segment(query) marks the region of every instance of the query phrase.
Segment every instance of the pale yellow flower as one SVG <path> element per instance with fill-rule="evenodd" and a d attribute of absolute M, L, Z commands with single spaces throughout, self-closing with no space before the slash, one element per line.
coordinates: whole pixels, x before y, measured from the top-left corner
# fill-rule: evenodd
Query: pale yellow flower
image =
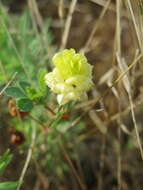
<path fill-rule="evenodd" d="M 91 88 L 93 84 L 92 79 L 92 67 L 87 61 L 86 57 L 82 54 L 76 53 L 74 49 L 66 49 L 58 53 L 56 53 L 52 60 L 53 63 L 55 67 L 51 73 L 46 74 L 45 79 L 46 83 L 51 89 L 54 93 L 58 94 L 57 99 L 59 104 L 64 104 L 72 100 L 80 100 L 88 98 L 86 92 Z"/>

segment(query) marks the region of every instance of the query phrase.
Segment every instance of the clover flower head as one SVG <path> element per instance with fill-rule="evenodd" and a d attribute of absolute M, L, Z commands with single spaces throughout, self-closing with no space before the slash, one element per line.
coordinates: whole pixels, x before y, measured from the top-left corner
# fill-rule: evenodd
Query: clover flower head
<path fill-rule="evenodd" d="M 92 67 L 87 61 L 86 57 L 82 54 L 76 53 L 74 49 L 66 49 L 56 54 L 55 54 L 52 60 L 53 63 L 55 67 L 52 72 L 49 73 L 45 75 L 45 79 L 46 83 L 53 92 L 57 94 L 57 100 L 60 105 L 68 102 L 72 100 L 80 100 L 88 98 L 86 92 L 91 88 L 93 84 L 92 79 Z"/>

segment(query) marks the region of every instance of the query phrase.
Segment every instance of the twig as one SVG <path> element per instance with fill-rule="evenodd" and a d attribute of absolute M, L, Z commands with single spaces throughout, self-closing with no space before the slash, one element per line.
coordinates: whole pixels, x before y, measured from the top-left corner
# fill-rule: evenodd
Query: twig
<path fill-rule="evenodd" d="M 121 165 L 121 127 L 122 123 L 121 116 L 121 103 L 119 99 L 120 95 L 120 83 L 118 83 L 118 88 L 119 94 L 116 96 L 118 100 L 118 107 L 119 113 L 119 117 L 117 121 L 117 122 L 119 126 L 117 131 L 118 135 L 118 139 L 119 143 L 118 142 L 117 157 L 117 176 L 118 190 L 121 190 L 121 168 L 122 170 Z M 116 33 L 117 53 L 119 55 L 119 59 L 121 55 L 121 28 L 122 30 L 121 25 L 121 0 L 117 0 L 116 3 L 116 14 L 117 12 L 116 19 Z M 117 63 L 119 67 L 120 65 L 120 59 L 119 60 L 117 56 Z"/>
<path fill-rule="evenodd" d="M 31 128 L 33 128 L 32 135 L 31 143 L 29 147 L 27 156 L 23 169 L 21 173 L 21 175 L 19 179 L 19 184 L 17 188 L 17 190 L 20 190 L 20 188 L 22 184 L 24 177 L 28 168 L 32 155 L 34 144 L 36 135 L 36 131 L 35 127 L 35 126 Z"/>
<path fill-rule="evenodd" d="M 92 2 L 98 5 L 105 7 L 106 5 L 105 6 L 106 2 L 105 0 L 99 0 L 101 1 L 97 0 L 89 0 Z M 108 9 L 113 11 L 116 12 L 116 8 L 112 3 L 108 8 Z"/>
<path fill-rule="evenodd" d="M 64 2 L 65 4 L 64 0 L 60 0 L 59 3 L 58 9 L 58 13 L 60 18 L 63 19 L 64 15 Z"/>
<path fill-rule="evenodd" d="M 122 169 L 121 165 L 122 167 L 121 162 L 121 128 L 122 127 L 118 127 L 118 138 L 119 144 L 118 142 L 117 156 L 117 178 L 118 186 L 118 190 L 121 190 L 121 183 L 122 185 L 121 181 L 121 177 Z M 118 124 L 121 126 L 121 121 L 119 117 L 118 122 Z"/>
<path fill-rule="evenodd" d="M 74 175 L 81 189 L 82 190 L 86 190 L 86 188 L 84 184 L 82 182 L 74 167 L 72 162 L 65 149 L 62 143 L 60 141 L 60 146 L 62 150 L 66 160 L 67 160 L 68 163 L 71 168 Z"/>
<path fill-rule="evenodd" d="M 128 96 L 129 94 L 129 100 L 131 108 L 131 112 L 132 118 L 133 121 L 136 134 L 137 141 L 140 151 L 142 159 L 143 161 L 143 148 L 142 147 L 140 138 L 138 130 L 136 118 L 135 119 L 134 107 L 131 94 L 129 92 Z"/>
<path fill-rule="evenodd" d="M 51 114 L 55 116 L 57 114 L 47 105 L 45 105 L 45 107 Z"/>
<path fill-rule="evenodd" d="M 135 17 L 134 13 L 133 12 L 132 6 L 130 0 L 127 0 L 127 2 L 130 12 L 134 26 L 136 33 L 138 41 L 138 43 L 141 51 L 143 49 L 142 45 L 142 41 L 140 37 L 139 31 Z M 136 3 L 137 3 L 137 2 L 136 1 Z"/>
<path fill-rule="evenodd" d="M 44 128 L 48 126 L 47 125 L 43 123 L 31 115 L 28 116 L 34 121 L 40 125 Z"/>
<path fill-rule="evenodd" d="M 92 2 L 100 6 L 105 7 L 106 1 L 107 0 L 99 0 L 101 1 L 97 0 L 89 0 Z M 115 12 L 116 12 L 116 8 L 114 4 L 112 2 L 108 8 L 108 10 Z M 122 16 L 126 17 L 127 19 L 128 17 L 128 16 L 125 9 L 124 11 L 123 9 L 122 14 Z"/>

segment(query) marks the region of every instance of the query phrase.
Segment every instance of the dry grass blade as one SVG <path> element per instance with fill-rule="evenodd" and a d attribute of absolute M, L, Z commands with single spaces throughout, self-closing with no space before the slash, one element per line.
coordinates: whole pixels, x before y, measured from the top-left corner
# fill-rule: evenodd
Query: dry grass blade
<path fill-rule="evenodd" d="M 60 0 L 59 3 L 58 10 L 59 16 L 62 20 L 64 16 L 64 0 Z"/>
<path fill-rule="evenodd" d="M 15 78 L 17 74 L 17 72 L 15 72 L 11 79 L 0 92 L 0 97 L 9 86 Z"/>
<path fill-rule="evenodd" d="M 78 183 L 81 190 L 86 190 L 86 187 L 85 186 L 81 180 L 75 168 L 74 167 L 72 162 L 68 154 L 67 153 L 65 148 L 61 142 L 60 141 L 60 146 L 63 153 L 65 157 L 65 158 L 67 161 L 72 170 L 73 174 L 75 177 Z"/>
<path fill-rule="evenodd" d="M 136 17 L 133 10 L 132 5 L 133 4 L 135 8 L 138 4 L 139 2 L 140 1 L 136 0 L 136 2 L 128 0 L 127 1 L 127 5 L 129 9 L 131 16 L 133 22 L 137 37 L 139 46 L 142 51 L 143 47 L 143 39 L 142 41 L 143 37 L 142 39 L 143 36 L 140 35 L 143 34 L 141 31 L 141 28 L 142 24 L 141 23 L 143 22 L 139 23 L 139 20 L 141 19 L 137 19 L 134 17 Z"/>
<path fill-rule="evenodd" d="M 95 112 L 94 110 L 90 110 L 89 113 L 89 115 L 91 119 L 98 129 L 102 134 L 106 134 L 107 130 L 107 127 L 106 126 L 100 118 L 99 116 L 98 118 L 98 116 Z"/>
<path fill-rule="evenodd" d="M 106 1 L 104 0 L 99 0 L 101 1 L 97 0 L 89 0 L 92 2 L 100 6 L 105 7 L 106 3 Z M 108 10 L 115 12 L 116 12 L 116 6 L 112 3 L 108 6 Z M 122 16 L 127 17 L 129 16 L 125 13 L 127 12 L 123 10 L 122 12 Z"/>
<path fill-rule="evenodd" d="M 104 0 L 99 0 L 101 1 L 97 0 L 89 0 L 97 4 L 98 5 L 105 7 L 106 5 L 106 1 Z M 108 7 L 110 9 L 108 10 L 116 11 L 116 7 L 112 4 Z"/>
<path fill-rule="evenodd" d="M 35 126 L 31 128 L 33 128 L 32 132 L 31 143 L 29 147 L 27 157 L 22 171 L 19 179 L 19 184 L 17 188 L 17 190 L 20 190 L 21 186 L 23 182 L 24 177 L 28 168 L 30 161 L 32 157 L 33 149 L 35 141 L 36 135 L 36 131 L 35 127 Z"/>
<path fill-rule="evenodd" d="M 106 123 L 107 123 L 107 125 L 111 122 L 112 122 L 118 119 L 119 115 L 119 113 L 117 113 L 111 117 Z M 143 102 L 142 98 L 140 96 L 134 103 L 133 108 L 134 108 L 142 104 Z M 122 111 L 121 115 L 124 116 L 126 116 L 131 110 L 130 104 L 126 109 Z"/>
<path fill-rule="evenodd" d="M 118 84 L 118 90 L 119 92 L 117 93 L 116 93 L 117 95 L 118 103 L 119 117 L 117 121 L 119 127 L 118 130 L 118 142 L 119 140 L 117 151 L 117 176 L 118 186 L 118 190 L 121 190 L 121 183 L 122 185 L 121 178 L 122 167 L 121 164 L 121 127 L 122 123 L 121 112 L 121 103 L 119 99 L 120 95 L 120 91 L 119 91 L 120 87 L 120 84 Z M 117 52 L 121 57 L 121 29 L 122 31 L 121 24 L 121 11 L 122 1 L 118 0 L 116 2 L 116 14 L 117 12 L 116 19 L 116 40 L 117 48 Z M 116 92 L 115 89 L 114 91 Z"/>
<path fill-rule="evenodd" d="M 104 74 L 103 74 L 98 83 L 99 86 L 107 82 L 108 81 L 109 82 L 113 79 L 113 75 L 115 71 L 115 70 L 116 69 L 112 68 L 110 69 Z"/>
<path fill-rule="evenodd" d="M 111 86 L 106 90 L 105 91 L 102 95 L 103 96 L 100 96 L 95 99 L 95 98 L 86 102 L 76 106 L 76 107 L 74 108 L 79 109 L 90 106 L 91 107 L 87 110 L 91 110 L 89 109 L 94 106 L 97 102 L 101 102 L 99 101 L 104 98 L 116 84 L 118 84 L 119 81 L 133 68 L 143 57 L 143 51 L 141 54 L 137 56 L 137 57 L 127 68 L 127 69 L 122 72 L 117 79 L 115 79 L 112 85 L 113 86 Z"/>
<path fill-rule="evenodd" d="M 80 51 L 84 52 L 87 52 L 91 43 L 92 40 L 98 27 L 99 27 L 99 25 L 106 12 L 107 11 L 110 4 L 111 0 L 108 0 L 105 5 L 99 17 L 98 21 L 96 21 L 94 25 L 92 26 L 94 26 L 92 32 L 91 30 L 91 34 L 90 34 L 88 39 L 87 42 L 86 41 L 84 48 Z"/>
<path fill-rule="evenodd" d="M 64 49 L 66 46 L 67 42 L 70 29 L 72 18 L 72 16 L 74 12 L 76 6 L 77 0 L 72 0 L 71 4 L 70 5 L 69 11 L 66 21 L 64 31 L 62 36 L 62 40 L 60 49 Z"/>
<path fill-rule="evenodd" d="M 123 78 L 123 83 L 128 94 L 130 104 L 131 108 L 132 119 L 133 121 L 136 134 L 136 136 L 137 140 L 141 155 L 143 161 L 143 149 L 142 147 L 140 138 L 138 130 L 137 122 L 135 116 L 134 107 L 132 97 L 131 86 L 129 76 L 126 74 Z M 118 61 L 121 72 L 123 72 L 126 68 L 127 70 L 127 66 L 126 63 L 122 60 L 121 62 L 119 59 L 119 56 L 118 59 L 119 61 Z"/>

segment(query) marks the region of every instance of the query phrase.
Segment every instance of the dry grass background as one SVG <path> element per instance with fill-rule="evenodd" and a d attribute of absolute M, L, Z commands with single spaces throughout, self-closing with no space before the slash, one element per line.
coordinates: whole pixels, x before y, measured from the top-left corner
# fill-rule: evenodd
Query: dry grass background
<path fill-rule="evenodd" d="M 86 122 L 87 129 L 85 134 L 79 137 L 79 141 L 86 141 L 88 148 L 86 151 L 77 150 L 82 161 L 82 171 L 85 176 L 84 182 L 79 187 L 66 179 L 63 183 L 65 185 L 56 185 L 51 189 L 66 190 L 72 189 L 123 190 L 143 190 L 143 184 L 143 121 L 142 117 L 143 113 L 143 65 L 142 61 L 143 53 L 143 16 L 141 12 L 142 0 L 118 0 L 114 1 L 108 0 L 74 0 L 70 1 L 64 0 L 55 1 L 41 0 L 37 1 L 36 6 L 31 6 L 36 21 L 41 27 L 45 17 L 51 17 L 53 21 L 51 28 L 55 36 L 54 43 L 60 48 L 74 48 L 80 51 L 84 51 L 89 61 L 94 67 L 93 79 L 96 85 L 89 94 L 89 101 L 78 105 L 75 109 L 79 112 L 79 116 L 73 123 L 73 125 L 82 119 Z M 9 5 L 11 14 L 21 11 L 27 4 L 23 1 L 15 1 Z M 33 185 L 32 178 L 33 172 L 28 170 L 24 189 L 30 190 L 29 186 Z M 36 2 L 35 0 L 29 0 L 29 5 Z M 49 189 L 43 187 L 41 190 Z M 71 160 L 68 161 L 70 165 Z"/>

